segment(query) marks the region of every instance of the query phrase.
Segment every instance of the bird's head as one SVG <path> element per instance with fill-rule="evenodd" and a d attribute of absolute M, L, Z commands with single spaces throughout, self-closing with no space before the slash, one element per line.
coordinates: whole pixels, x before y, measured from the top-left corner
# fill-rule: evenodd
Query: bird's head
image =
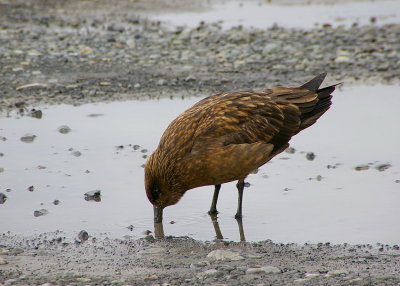
<path fill-rule="evenodd" d="M 162 222 L 163 209 L 168 206 L 176 204 L 180 199 L 183 196 L 184 192 L 177 182 L 176 177 L 172 174 L 166 174 L 169 173 L 164 171 L 166 170 L 156 163 L 153 155 L 151 155 L 146 163 L 145 170 L 145 184 L 146 194 L 149 200 L 153 204 L 154 210 L 154 222 Z"/>

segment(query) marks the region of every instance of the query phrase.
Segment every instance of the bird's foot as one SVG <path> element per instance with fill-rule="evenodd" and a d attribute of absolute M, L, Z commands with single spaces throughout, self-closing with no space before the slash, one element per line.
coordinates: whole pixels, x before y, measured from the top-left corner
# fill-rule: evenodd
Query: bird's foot
<path fill-rule="evenodd" d="M 237 213 L 236 215 L 235 213 L 235 219 L 242 219 L 242 217 L 243 217 L 241 213 Z"/>
<path fill-rule="evenodd" d="M 210 209 L 208 212 L 209 215 L 217 215 L 219 212 L 215 209 Z"/>

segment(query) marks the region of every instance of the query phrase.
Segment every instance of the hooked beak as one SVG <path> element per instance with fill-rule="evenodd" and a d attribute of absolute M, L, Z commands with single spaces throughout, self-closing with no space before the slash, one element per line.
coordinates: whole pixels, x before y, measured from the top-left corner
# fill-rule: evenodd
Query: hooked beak
<path fill-rule="evenodd" d="M 155 206 L 153 207 L 154 209 L 154 222 L 157 223 L 161 223 L 163 218 L 163 208 L 159 206 Z"/>

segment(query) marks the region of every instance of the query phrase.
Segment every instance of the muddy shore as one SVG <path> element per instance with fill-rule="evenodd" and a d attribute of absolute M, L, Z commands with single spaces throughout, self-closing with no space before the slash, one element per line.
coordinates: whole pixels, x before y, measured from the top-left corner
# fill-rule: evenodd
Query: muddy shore
<path fill-rule="evenodd" d="M 277 26 L 264 30 L 239 27 L 224 30 L 217 24 L 201 24 L 196 28 L 172 27 L 147 19 L 146 15 L 152 11 L 173 10 L 178 6 L 183 10 L 203 9 L 207 1 L 196 0 L 190 6 L 184 0 L 166 1 L 119 1 L 117 8 L 108 1 L 48 1 L 42 0 L 26 1 L 0 1 L 0 111 L 49 104 L 62 104 L 80 105 L 85 103 L 119 100 L 139 100 L 163 97 L 203 96 L 218 92 L 242 89 L 260 89 L 273 85 L 281 84 L 294 86 L 323 71 L 330 73 L 326 84 L 344 81 L 348 84 L 363 82 L 369 84 L 379 83 L 400 84 L 400 28 L 398 24 L 380 26 L 376 25 L 333 28 L 328 24 L 312 30 L 287 29 Z M 98 239 L 91 237 L 86 242 L 73 242 L 65 240 L 62 233 L 53 233 L 27 237 L 18 236 L 1 229 L 0 237 L 0 285 L 400 285 L 400 251 L 398 245 L 333 245 L 326 243 L 305 245 L 277 244 L 270 241 L 254 242 L 201 242 L 188 238 L 169 237 L 158 241 L 149 236 L 145 239 Z"/>

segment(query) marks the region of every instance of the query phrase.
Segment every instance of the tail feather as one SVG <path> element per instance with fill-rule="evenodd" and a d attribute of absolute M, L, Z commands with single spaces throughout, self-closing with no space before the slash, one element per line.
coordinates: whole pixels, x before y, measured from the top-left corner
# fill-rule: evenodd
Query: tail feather
<path fill-rule="evenodd" d="M 322 88 L 319 88 L 328 73 L 321 73 L 312 79 L 308 82 L 302 85 L 300 88 L 305 88 L 317 94 L 317 98 L 318 100 L 315 105 L 305 108 L 299 105 L 301 112 L 301 118 L 300 131 L 312 125 L 330 108 L 331 104 L 332 94 L 335 89 L 335 87 L 341 83 Z"/>
<path fill-rule="evenodd" d="M 325 78 L 327 74 L 326 72 L 325 72 L 318 75 L 312 79 L 301 86 L 301 88 L 305 88 L 313 92 L 317 92 L 320 86 Z"/>

